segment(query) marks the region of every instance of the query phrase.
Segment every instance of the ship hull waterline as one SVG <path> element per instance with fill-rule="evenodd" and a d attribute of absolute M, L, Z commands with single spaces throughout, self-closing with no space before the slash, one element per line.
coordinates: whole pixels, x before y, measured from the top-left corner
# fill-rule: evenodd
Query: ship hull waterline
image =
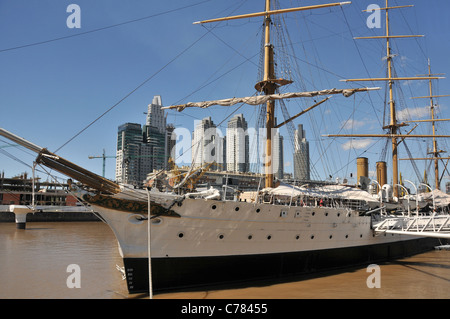
<path fill-rule="evenodd" d="M 182 289 L 251 282 L 259 280 L 284 278 L 377 263 L 421 253 L 441 244 L 438 238 L 420 238 L 402 235 L 378 234 L 373 231 L 371 216 L 359 216 L 356 212 L 343 208 L 313 207 L 293 207 L 237 202 L 210 201 L 195 199 L 186 199 L 182 206 L 173 208 L 181 217 L 155 217 L 151 223 L 151 260 L 152 288 L 154 292 L 174 291 Z M 129 294 L 149 292 L 148 235 L 148 224 L 145 215 L 117 211 L 103 207 L 92 205 L 94 209 L 110 227 L 116 236 L 123 263 Z"/>
<path fill-rule="evenodd" d="M 154 292 L 172 292 L 185 289 L 208 289 L 208 287 L 227 287 L 227 285 L 238 285 L 253 284 L 267 280 L 301 280 L 301 276 L 314 275 L 331 271 L 342 271 L 355 267 L 366 267 L 375 263 L 380 263 L 413 255 L 428 251 L 439 245 L 439 241 L 434 238 L 418 238 L 411 240 L 370 246 L 366 246 L 287 253 L 250 255 L 199 257 L 162 258 L 152 258 L 152 286 Z M 149 293 L 149 271 L 147 258 L 123 258 L 126 273 L 127 287 L 130 294 L 139 293 Z"/>

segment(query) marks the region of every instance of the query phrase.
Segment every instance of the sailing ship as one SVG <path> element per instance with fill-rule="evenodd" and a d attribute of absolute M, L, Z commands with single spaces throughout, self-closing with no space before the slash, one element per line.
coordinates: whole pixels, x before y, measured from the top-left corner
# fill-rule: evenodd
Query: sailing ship
<path fill-rule="evenodd" d="M 265 37 L 264 52 L 264 77 L 255 87 L 261 94 L 256 96 L 176 105 L 167 108 L 181 110 L 190 107 L 210 107 L 214 105 L 232 105 L 239 103 L 254 105 L 266 104 L 266 128 L 265 185 L 245 201 L 227 199 L 217 191 L 180 194 L 176 192 L 161 192 L 156 189 L 138 189 L 120 185 L 86 170 L 47 150 L 0 128 L 0 134 L 38 153 L 36 162 L 61 172 L 79 183 L 70 183 L 70 191 L 93 209 L 113 231 L 118 241 L 120 255 L 123 259 L 127 288 L 130 293 L 157 291 L 234 282 L 246 282 L 257 279 L 274 278 L 372 263 L 421 252 L 437 245 L 439 241 L 425 234 L 391 234 L 376 231 L 376 226 L 388 217 L 384 204 L 363 190 L 355 188 L 327 189 L 323 187 L 320 194 L 313 190 L 286 184 L 275 185 L 271 167 L 272 149 L 272 129 L 276 127 L 274 113 L 276 100 L 288 98 L 314 97 L 342 94 L 347 97 L 360 92 L 366 92 L 376 88 L 338 89 L 280 94 L 278 89 L 291 81 L 276 76 L 274 68 L 274 47 L 271 43 L 271 18 L 279 14 L 347 5 L 343 2 L 286 9 L 273 9 L 270 0 L 266 0 L 263 12 L 197 22 L 202 24 L 235 19 L 263 17 Z M 398 126 L 394 116 L 388 136 L 396 147 L 398 138 L 404 138 L 398 132 Z M 392 86 L 393 76 L 389 75 L 388 81 Z M 388 41 L 391 37 L 388 32 L 386 37 Z M 386 13 L 391 9 L 386 5 Z M 398 182 L 394 174 L 394 183 Z"/>

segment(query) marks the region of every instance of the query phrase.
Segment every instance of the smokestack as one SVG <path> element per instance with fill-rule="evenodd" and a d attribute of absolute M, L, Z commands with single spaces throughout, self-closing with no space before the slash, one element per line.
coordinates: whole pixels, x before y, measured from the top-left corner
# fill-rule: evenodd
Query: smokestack
<path fill-rule="evenodd" d="M 387 166 L 386 162 L 382 161 L 376 163 L 377 179 L 377 180 L 381 187 L 386 184 L 387 184 Z"/>
<path fill-rule="evenodd" d="M 366 177 L 368 177 L 368 158 L 362 157 L 358 158 L 357 159 L 357 182 L 359 182 L 361 176 Z"/>

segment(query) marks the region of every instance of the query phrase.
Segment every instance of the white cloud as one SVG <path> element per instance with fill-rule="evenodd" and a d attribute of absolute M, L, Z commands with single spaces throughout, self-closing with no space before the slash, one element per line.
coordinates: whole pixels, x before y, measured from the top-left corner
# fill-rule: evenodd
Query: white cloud
<path fill-rule="evenodd" d="M 344 150 L 355 149 L 363 149 L 370 145 L 372 142 L 372 140 L 370 139 L 362 139 L 360 140 L 352 140 L 342 145 L 342 147 Z"/>
<path fill-rule="evenodd" d="M 397 113 L 397 119 L 400 120 L 415 119 L 419 119 L 428 116 L 430 111 L 429 112 L 429 107 L 419 107 L 415 108 L 407 108 L 398 112 Z"/>
<path fill-rule="evenodd" d="M 361 121 L 350 119 L 349 120 L 342 122 L 342 128 L 345 129 L 356 129 L 363 126 L 367 124 L 365 121 Z"/>

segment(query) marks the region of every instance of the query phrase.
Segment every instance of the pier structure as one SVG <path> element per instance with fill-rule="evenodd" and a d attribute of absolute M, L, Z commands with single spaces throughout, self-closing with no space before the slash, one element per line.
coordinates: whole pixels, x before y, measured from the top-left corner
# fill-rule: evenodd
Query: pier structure
<path fill-rule="evenodd" d="M 34 212 L 32 209 L 26 206 L 22 205 L 10 205 L 9 207 L 9 211 L 14 213 L 15 215 L 16 228 L 19 229 L 25 229 L 26 227 L 26 218 L 28 213 L 30 213 Z"/>
<path fill-rule="evenodd" d="M 10 221 L 10 216 L 1 216 L 2 214 L 6 215 L 7 214 L 13 213 L 17 229 L 26 229 L 27 217 L 28 213 L 32 213 L 32 217 L 28 220 L 37 221 L 97 221 L 98 219 L 90 208 L 85 206 L 52 206 L 48 205 L 44 206 L 40 205 L 35 207 L 24 205 L 0 205 L 0 221 Z"/>

